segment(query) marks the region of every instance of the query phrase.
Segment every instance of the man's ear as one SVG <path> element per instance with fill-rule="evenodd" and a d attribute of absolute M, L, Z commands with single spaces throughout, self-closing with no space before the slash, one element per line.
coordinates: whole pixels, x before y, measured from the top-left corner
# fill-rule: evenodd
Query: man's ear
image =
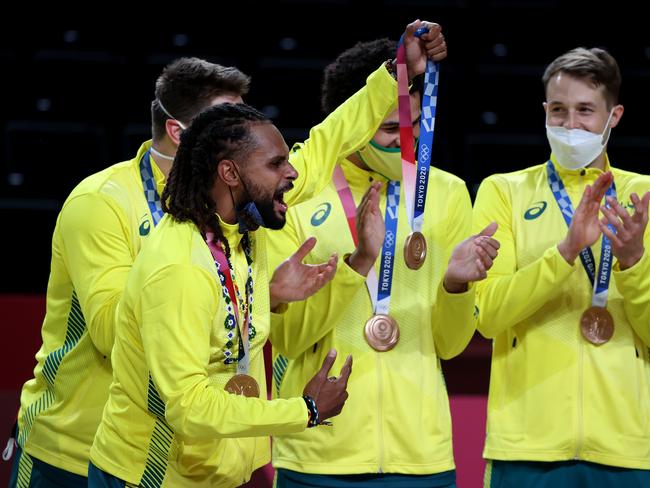
<path fill-rule="evenodd" d="M 168 136 L 177 147 L 180 143 L 180 137 L 183 130 L 178 121 L 173 119 L 167 119 L 165 122 L 165 129 Z"/>
<path fill-rule="evenodd" d="M 239 185 L 240 181 L 239 174 L 235 166 L 234 161 L 227 159 L 223 159 L 218 163 L 217 170 L 217 174 L 220 179 L 227 185 L 231 187 L 235 187 Z"/>
<path fill-rule="evenodd" d="M 612 128 L 616 127 L 620 121 L 623 115 L 624 109 L 623 105 L 619 104 L 615 106 L 614 105 L 612 115 L 609 126 Z"/>

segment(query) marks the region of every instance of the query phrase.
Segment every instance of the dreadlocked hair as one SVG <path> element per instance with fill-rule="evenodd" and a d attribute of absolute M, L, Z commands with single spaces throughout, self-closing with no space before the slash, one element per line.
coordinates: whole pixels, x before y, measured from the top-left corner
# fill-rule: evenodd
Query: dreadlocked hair
<path fill-rule="evenodd" d="M 250 131 L 252 125 L 262 123 L 270 123 L 269 119 L 259 111 L 245 104 L 223 103 L 210 108 L 199 114 L 182 134 L 170 174 L 161 198 L 162 209 L 178 222 L 191 221 L 204 233 L 211 231 L 215 234 L 215 242 L 220 240 L 225 247 L 227 256 L 231 256 L 229 246 L 223 234 L 216 215 L 217 207 L 211 195 L 216 177 L 218 162 L 224 159 L 237 159 L 242 152 L 254 149 L 256 142 Z"/>

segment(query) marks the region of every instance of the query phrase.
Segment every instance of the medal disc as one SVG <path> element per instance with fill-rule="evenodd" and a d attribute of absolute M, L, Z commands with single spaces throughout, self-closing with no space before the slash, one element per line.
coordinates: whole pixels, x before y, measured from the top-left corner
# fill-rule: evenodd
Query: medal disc
<path fill-rule="evenodd" d="M 586 340 L 596 345 L 600 345 L 605 343 L 610 340 L 613 335 L 614 329 L 614 322 L 612 317 L 606 308 L 596 306 L 592 306 L 585 311 L 581 317 L 581 331 Z"/>
<path fill-rule="evenodd" d="M 382 314 L 377 314 L 370 318 L 366 323 L 364 330 L 365 336 L 367 341 L 372 348 L 380 352 L 387 351 L 395 347 L 399 339 L 399 328 L 397 322 L 393 318 L 388 315 Z"/>
<path fill-rule="evenodd" d="M 257 381 L 251 376 L 244 374 L 236 374 L 227 382 L 224 389 L 230 393 L 238 395 L 242 395 L 248 397 L 259 397 L 260 391 Z"/>
<path fill-rule="evenodd" d="M 404 257 L 406 264 L 410 269 L 417 270 L 422 266 L 426 258 L 427 248 L 426 240 L 422 233 L 416 231 L 409 234 L 405 242 L 404 253 Z"/>

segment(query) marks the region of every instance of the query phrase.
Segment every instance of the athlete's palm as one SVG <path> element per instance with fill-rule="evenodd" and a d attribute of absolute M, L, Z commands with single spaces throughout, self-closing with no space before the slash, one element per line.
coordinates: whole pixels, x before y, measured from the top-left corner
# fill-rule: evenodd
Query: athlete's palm
<path fill-rule="evenodd" d="M 338 257 L 334 254 L 324 263 L 314 265 L 306 264 L 302 262 L 305 257 L 314 247 L 317 239 L 311 237 L 304 242 L 296 252 L 277 267 L 270 282 L 270 290 L 271 308 L 273 309 L 282 303 L 304 300 L 317 292 L 332 279 L 336 271 Z"/>
<path fill-rule="evenodd" d="M 592 245 L 598 240 L 601 235 L 601 230 L 599 224 L 599 211 L 601 203 L 605 193 L 611 184 L 612 180 L 612 174 L 608 172 L 599 176 L 593 185 L 586 187 L 580 202 L 574 213 L 568 233 L 567 238 L 573 248 L 578 252 L 584 248 Z"/>

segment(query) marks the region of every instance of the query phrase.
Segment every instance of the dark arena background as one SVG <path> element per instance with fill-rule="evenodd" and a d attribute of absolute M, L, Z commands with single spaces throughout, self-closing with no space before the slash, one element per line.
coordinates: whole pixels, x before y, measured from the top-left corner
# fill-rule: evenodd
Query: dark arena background
<path fill-rule="evenodd" d="M 30 377 L 40 340 L 54 224 L 64 199 L 83 177 L 133 156 L 142 141 L 150 138 L 150 108 L 155 80 L 165 64 L 180 56 L 195 56 L 226 65 L 234 65 L 252 77 L 251 92 L 244 100 L 271 116 L 289 144 L 306 139 L 310 127 L 322 120 L 319 101 L 322 70 L 342 51 L 358 41 L 384 37 L 399 38 L 407 23 L 418 18 L 441 23 L 448 46 L 448 58 L 442 63 L 432 163 L 465 179 L 472 197 L 483 178 L 495 172 L 505 172 L 544 162 L 550 153 L 545 135 L 541 76 L 547 63 L 572 47 L 606 47 L 618 61 L 623 75 L 621 102 L 626 108 L 621 124 L 611 132 L 609 156 L 616 167 L 646 173 L 650 152 L 647 118 L 650 114 L 650 33 L 640 4 L 548 1 L 390 0 L 371 2 L 335 1 L 283 1 L 227 6 L 226 2 L 203 3 L 194 8 L 187 1 L 154 8 L 150 16 L 132 16 L 129 25 L 107 20 L 105 27 L 71 19 L 40 25 L 17 25 L 7 16 L 0 34 L 0 94 L 0 213 L 3 261 L 0 276 L 0 327 L 5 351 L 4 372 L 0 377 L 0 439 L 4 442 L 16 417 L 20 387 Z M 459 487 L 481 487 L 486 398 L 488 387 L 491 343 L 477 335 L 463 354 L 443 364 L 454 421 L 454 437 Z M 269 468 L 255 473 L 251 486 L 270 487 L 272 472 Z M 0 463 L 0 483 L 7 483 L 10 463 Z M 116 16 L 108 7 L 98 5 L 93 16 Z"/>

